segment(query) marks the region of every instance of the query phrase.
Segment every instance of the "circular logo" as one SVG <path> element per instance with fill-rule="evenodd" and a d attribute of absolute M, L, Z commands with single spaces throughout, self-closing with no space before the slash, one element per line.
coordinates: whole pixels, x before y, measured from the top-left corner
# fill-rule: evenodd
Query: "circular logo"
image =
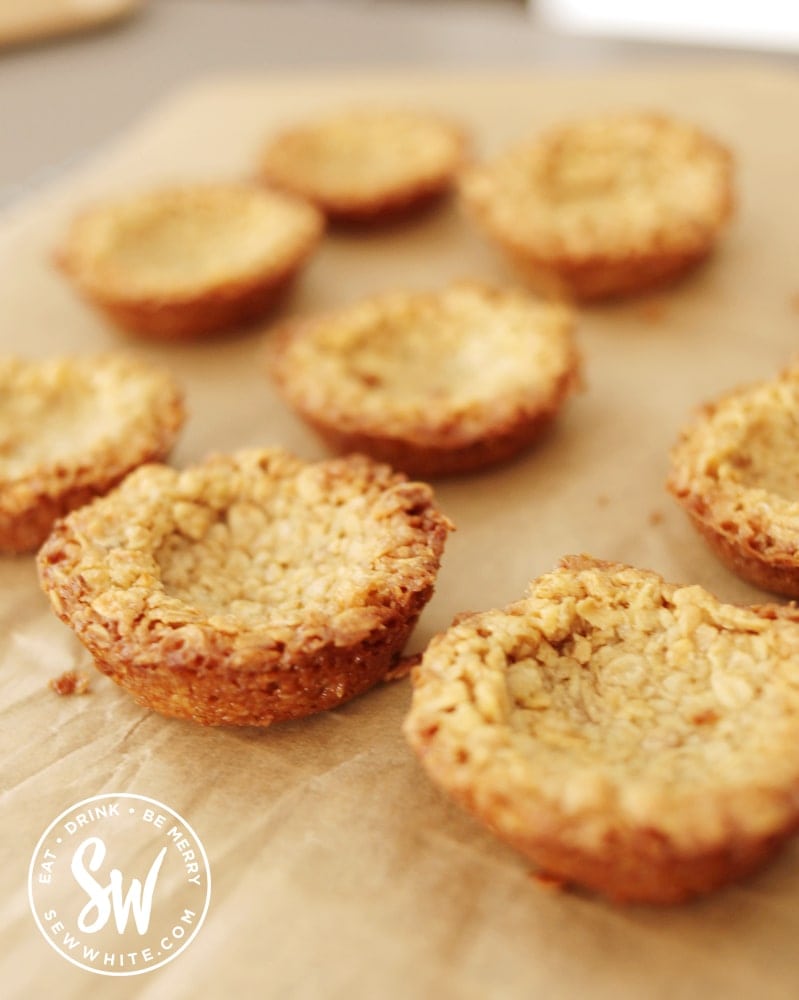
<path fill-rule="evenodd" d="M 211 881 L 207 855 L 196 833 L 180 815 L 159 801 L 139 795 L 120 793 L 94 796 L 72 806 L 54 820 L 36 846 L 29 869 L 28 886 L 30 904 L 39 929 L 50 945 L 71 963 L 90 972 L 112 976 L 132 976 L 155 970 L 178 956 L 198 934 L 210 902 Z"/>

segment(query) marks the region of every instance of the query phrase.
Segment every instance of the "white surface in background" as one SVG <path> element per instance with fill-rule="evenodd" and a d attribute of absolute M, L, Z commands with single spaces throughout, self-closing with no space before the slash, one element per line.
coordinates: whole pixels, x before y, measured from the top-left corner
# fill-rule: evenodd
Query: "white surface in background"
<path fill-rule="evenodd" d="M 665 2 L 648 2 L 641 0 L 530 0 L 531 9 L 543 21 L 553 26 L 590 33 L 642 38 L 652 38 L 788 50 L 799 49 L 799 4 L 792 0 L 754 0 L 748 3 L 737 0 L 669 0 Z"/>

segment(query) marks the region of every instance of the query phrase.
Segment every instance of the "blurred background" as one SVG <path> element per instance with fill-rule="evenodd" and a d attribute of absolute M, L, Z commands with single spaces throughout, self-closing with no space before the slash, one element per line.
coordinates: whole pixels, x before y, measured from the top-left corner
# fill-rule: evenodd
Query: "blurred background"
<path fill-rule="evenodd" d="M 113 138 L 169 91 L 197 78 L 219 73 L 308 71 L 341 72 L 359 69 L 550 69 L 578 73 L 665 60 L 684 63 L 763 60 L 796 66 L 799 47 L 799 5 L 785 0 L 761 0 L 750 4 L 705 0 L 675 0 L 645 3 L 636 0 L 273 0 L 0 0 L 0 133 L 4 139 L 0 163 L 0 207 L 11 205 Z"/>
<path fill-rule="evenodd" d="M 670 0 L 666 2 L 641 2 L 637 0 L 530 0 L 529 9 L 537 20 L 553 28 L 595 34 L 601 37 L 653 38 L 692 43 L 698 42 L 713 45 L 753 46 L 785 51 L 795 50 L 799 45 L 799 6 L 789 0 L 760 0 L 754 4 L 725 0 Z"/>

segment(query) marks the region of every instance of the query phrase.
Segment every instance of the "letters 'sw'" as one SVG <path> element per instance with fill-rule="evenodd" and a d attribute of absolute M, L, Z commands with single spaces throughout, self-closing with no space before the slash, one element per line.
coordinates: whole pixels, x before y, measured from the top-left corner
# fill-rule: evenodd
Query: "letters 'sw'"
<path fill-rule="evenodd" d="M 78 918 L 78 927 L 85 933 L 92 934 L 102 930 L 107 924 L 112 912 L 118 932 L 124 934 L 131 913 L 140 936 L 147 932 L 152 912 L 153 895 L 161 866 L 167 849 L 164 845 L 154 860 L 143 883 L 137 878 L 132 879 L 127 894 L 123 894 L 123 874 L 117 867 L 111 870 L 108 884 L 104 886 L 91 875 L 99 869 L 106 857 L 106 844 L 98 837 L 90 837 L 82 842 L 73 855 L 71 870 L 76 881 L 89 897 Z"/>

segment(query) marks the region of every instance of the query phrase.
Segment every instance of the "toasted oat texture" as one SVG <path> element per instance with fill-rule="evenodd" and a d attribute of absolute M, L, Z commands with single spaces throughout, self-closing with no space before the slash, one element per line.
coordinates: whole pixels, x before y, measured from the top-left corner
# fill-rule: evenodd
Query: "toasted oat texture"
<path fill-rule="evenodd" d="M 493 162 L 464 172 L 461 189 L 467 210 L 486 233 L 518 263 L 532 281 L 550 290 L 582 301 L 636 293 L 671 282 L 701 262 L 711 251 L 732 211 L 732 156 L 720 143 L 690 125 L 657 114 L 631 113 L 590 119 L 565 126 L 515 146 Z"/>
<path fill-rule="evenodd" d="M 654 573 L 572 556 L 556 571 L 533 582 L 527 598 L 506 608 L 470 616 L 432 641 L 414 674 L 414 698 L 404 731 L 432 779 L 503 838 L 555 876 L 622 901 L 672 903 L 704 893 L 753 871 L 799 826 L 799 624 L 763 608 L 758 610 L 722 604 L 701 587 L 669 585 Z"/>
<path fill-rule="evenodd" d="M 291 321 L 271 336 L 268 348 L 269 369 L 284 397 L 337 451 L 362 451 L 416 476 L 427 478 L 471 471 L 504 460 L 531 444 L 551 421 L 579 382 L 577 353 L 573 343 L 571 313 L 562 307 L 534 302 L 523 295 L 462 282 L 439 293 L 400 293 L 381 295 L 331 314 Z"/>
<path fill-rule="evenodd" d="M 311 200 L 330 218 L 345 221 L 379 221 L 426 203 L 450 189 L 464 158 L 465 138 L 460 128 L 440 118 L 424 113 L 390 110 L 359 109 L 342 113 L 283 132 L 269 143 L 261 157 L 260 174 L 263 179 Z"/>
<path fill-rule="evenodd" d="M 143 467 L 127 478 L 115 492 L 59 522 L 38 556 L 41 583 L 56 611 L 94 656 L 97 667 L 133 694 L 139 703 L 167 715 L 209 724 L 262 726 L 332 708 L 369 689 L 393 669 L 420 612 L 431 596 L 450 522 L 436 509 L 431 490 L 359 455 L 309 465 L 279 450 L 251 450 L 213 458 L 182 473 L 160 464 Z"/>
<path fill-rule="evenodd" d="M 196 186 L 159 190 L 102 204 L 77 215 L 56 258 L 84 296 L 121 328 L 151 338 L 189 340 L 224 331 L 254 321 L 276 302 L 315 248 L 323 230 L 323 217 L 309 204 L 290 195 L 243 184 L 201 184 Z"/>
<path fill-rule="evenodd" d="M 799 482 L 795 457 L 799 448 L 799 367 L 790 368 L 776 378 L 734 391 L 701 408 L 693 424 L 684 428 L 672 452 L 668 487 L 721 560 L 738 575 L 762 588 L 792 597 L 799 597 Z"/>
<path fill-rule="evenodd" d="M 0 357 L 0 553 L 20 553 L 37 549 L 57 518 L 108 491 L 137 465 L 166 458 L 185 418 L 181 392 L 168 372 L 124 356 L 109 355 L 36 361 Z"/>

